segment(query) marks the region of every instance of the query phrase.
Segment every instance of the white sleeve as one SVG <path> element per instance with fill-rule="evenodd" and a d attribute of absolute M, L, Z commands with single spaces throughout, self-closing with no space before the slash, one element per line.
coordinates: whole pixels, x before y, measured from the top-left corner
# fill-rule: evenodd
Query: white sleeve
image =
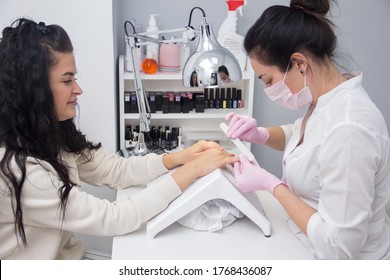
<path fill-rule="evenodd" d="M 371 211 L 371 207 L 375 194 L 375 176 L 378 164 L 382 156 L 380 145 L 373 135 L 367 130 L 356 125 L 339 125 L 328 134 L 323 142 L 319 156 L 319 179 L 321 183 L 321 189 L 318 208 L 318 212 L 312 216 L 308 223 L 307 234 L 315 249 L 319 258 L 330 259 L 353 259 L 358 256 L 368 234 L 367 229 Z"/>
<path fill-rule="evenodd" d="M 287 146 L 292 136 L 298 129 L 299 132 L 300 126 L 301 121 L 302 123 L 302 118 L 298 119 L 293 123 L 280 126 L 284 132 L 285 138 L 285 145 Z"/>
<path fill-rule="evenodd" d="M 134 156 L 127 158 L 120 157 L 119 155 L 107 153 L 102 147 L 101 149 L 91 151 L 93 157 L 91 162 L 86 160 L 82 156 L 78 156 L 77 161 L 77 166 L 80 178 L 83 181 L 90 184 L 100 186 L 105 185 L 114 188 L 125 188 L 133 185 L 144 184 L 169 171 L 164 165 L 162 161 L 162 155 L 159 155 L 151 153 L 141 157 Z"/>
<path fill-rule="evenodd" d="M 64 221 L 60 213 L 60 199 L 58 190 L 63 184 L 59 179 L 53 170 L 47 169 L 39 164 L 31 164 L 28 169 L 25 183 L 23 189 L 22 204 L 24 209 L 23 224 L 28 225 L 49 228 L 56 228 L 79 233 L 106 236 L 121 235 L 132 231 L 136 229 L 142 224 L 166 208 L 171 201 L 181 194 L 181 190 L 171 176 L 168 176 L 158 184 L 145 189 L 123 201 L 117 201 L 111 202 L 91 195 L 77 187 L 73 187 L 70 191 L 66 208 L 66 213 Z"/>
<path fill-rule="evenodd" d="M 288 125 L 284 125 L 280 126 L 284 132 L 285 138 L 285 143 L 289 143 L 288 142 L 291 137 L 293 133 L 294 128 L 294 124 L 286 124 Z"/>

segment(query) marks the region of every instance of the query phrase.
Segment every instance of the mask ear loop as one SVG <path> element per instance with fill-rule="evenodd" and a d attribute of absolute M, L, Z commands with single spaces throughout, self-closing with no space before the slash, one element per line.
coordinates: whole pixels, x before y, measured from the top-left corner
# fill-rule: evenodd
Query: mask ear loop
<path fill-rule="evenodd" d="M 284 77 L 282 81 L 284 82 L 287 75 L 288 71 L 291 61 L 292 60 L 289 60 L 286 71 L 284 75 Z"/>

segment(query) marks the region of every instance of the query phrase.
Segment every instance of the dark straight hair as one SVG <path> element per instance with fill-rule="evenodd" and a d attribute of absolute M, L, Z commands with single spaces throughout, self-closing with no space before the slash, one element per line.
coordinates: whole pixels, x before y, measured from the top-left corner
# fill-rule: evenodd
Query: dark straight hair
<path fill-rule="evenodd" d="M 244 40 L 244 47 L 249 57 L 254 58 L 266 65 L 274 65 L 278 67 L 281 72 L 285 71 L 288 65 L 291 55 L 295 52 L 303 52 L 310 56 L 314 60 L 324 60 L 328 59 L 333 60 L 335 50 L 337 43 L 337 39 L 333 30 L 334 25 L 326 16 L 330 9 L 331 0 L 319 0 L 315 1 L 309 0 L 294 0 L 290 2 L 290 7 L 277 5 L 267 8 L 247 33 Z"/>

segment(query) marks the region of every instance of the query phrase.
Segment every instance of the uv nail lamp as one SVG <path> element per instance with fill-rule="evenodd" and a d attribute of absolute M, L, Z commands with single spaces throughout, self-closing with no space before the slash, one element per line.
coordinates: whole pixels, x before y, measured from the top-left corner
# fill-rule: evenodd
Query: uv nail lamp
<path fill-rule="evenodd" d="M 216 170 L 205 176 L 198 179 L 192 183 L 183 194 L 170 203 L 166 210 L 157 215 L 147 223 L 147 238 L 152 239 L 161 231 L 208 201 L 215 199 L 223 199 L 229 202 L 233 205 L 257 225 L 263 232 L 266 237 L 271 236 L 271 226 L 269 221 L 266 217 L 261 204 L 257 197 L 254 193 L 243 193 L 236 187 L 232 165 L 227 165 Z M 240 140 L 232 141 L 240 151 L 253 161 L 255 161 L 253 154 L 246 148 Z M 164 176 L 170 176 L 169 172 L 148 184 L 158 184 L 160 180 L 164 180 Z M 227 128 L 225 123 L 221 123 L 221 129 L 226 133 Z"/>

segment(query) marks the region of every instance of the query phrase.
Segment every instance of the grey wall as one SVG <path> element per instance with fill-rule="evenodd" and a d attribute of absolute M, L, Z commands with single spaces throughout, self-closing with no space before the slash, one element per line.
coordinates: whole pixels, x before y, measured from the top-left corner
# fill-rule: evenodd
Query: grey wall
<path fill-rule="evenodd" d="M 390 121 L 390 110 L 386 110 L 390 100 L 390 93 L 386 83 L 390 65 L 390 37 L 387 29 L 390 25 L 390 0 L 338 0 L 338 6 L 333 7 L 332 14 L 333 21 L 339 27 L 336 31 L 339 36 L 339 45 L 344 61 L 350 70 L 356 70 L 363 71 L 364 75 L 363 83 L 372 98 L 384 115 L 389 129 Z M 117 4 L 120 8 L 113 24 L 117 26 L 118 42 L 118 52 L 124 54 L 124 44 L 122 40 L 124 35 L 123 28 L 124 21 L 133 18 L 147 26 L 149 14 L 156 13 L 160 14 L 158 21 L 160 29 L 168 29 L 183 26 L 187 24 L 190 10 L 196 6 L 202 7 L 206 13 L 208 22 L 213 24 L 215 34 L 226 16 L 227 6 L 224 0 L 166 0 L 162 1 L 148 0 L 117 0 Z M 305 111 L 292 111 L 281 108 L 269 101 L 263 92 L 261 81 L 255 81 L 254 116 L 262 126 L 271 126 L 289 123 L 303 115 Z M 288 5 L 290 1 L 282 0 L 278 1 L 264 0 L 247 0 L 247 4 L 243 9 L 244 16 L 238 20 L 238 33 L 244 35 L 250 27 L 267 7 L 277 4 Z M 253 145 L 252 150 L 262 166 L 281 177 L 281 162 L 282 154 L 267 148 Z M 195 12 L 192 22 L 195 27 L 200 21 L 200 12 Z"/>

